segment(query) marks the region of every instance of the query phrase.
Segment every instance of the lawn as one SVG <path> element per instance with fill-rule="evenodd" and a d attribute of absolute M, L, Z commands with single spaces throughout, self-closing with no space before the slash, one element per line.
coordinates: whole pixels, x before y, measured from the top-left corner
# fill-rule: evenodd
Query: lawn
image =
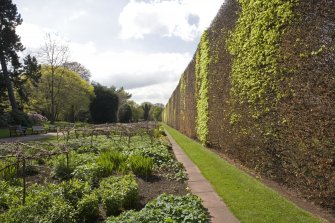
<path fill-rule="evenodd" d="M 309 223 L 324 222 L 324 221 L 299 208 L 294 204 L 252 177 L 240 170 L 209 150 L 205 148 L 200 144 L 182 134 L 176 130 L 164 124 L 165 128 L 172 136 L 194 163 L 198 166 L 202 173 L 213 186 L 217 192 L 223 199 L 234 214 L 241 222 L 250 223 L 259 223 L 263 222 L 280 223 L 286 222 L 291 223 Z"/>
<path fill-rule="evenodd" d="M 9 130 L 7 129 L 0 129 L 0 138 L 10 137 L 9 136 Z"/>

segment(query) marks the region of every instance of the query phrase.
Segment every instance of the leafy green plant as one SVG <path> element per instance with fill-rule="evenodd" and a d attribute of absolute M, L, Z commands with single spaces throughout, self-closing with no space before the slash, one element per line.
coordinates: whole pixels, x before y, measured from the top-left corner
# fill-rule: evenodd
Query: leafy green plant
<path fill-rule="evenodd" d="M 17 177 L 17 167 L 13 165 L 11 166 L 10 166 L 0 172 L 0 179 L 2 179 L 8 182 L 12 185 L 18 185 L 20 184 L 20 180 Z M 1 167 L 1 162 L 0 164 L 0 169 Z M 7 164 L 2 165 L 4 166 Z"/>
<path fill-rule="evenodd" d="M 167 222 L 175 223 L 179 222 L 200 223 L 205 223 L 209 222 L 208 214 L 207 213 L 202 205 L 201 201 L 198 197 L 189 194 L 184 196 L 177 196 L 164 194 L 150 202 L 139 212 L 133 211 L 124 212 L 120 216 L 116 217 L 111 217 L 107 219 L 106 223 L 139 223 L 156 222 L 154 223 Z"/>
<path fill-rule="evenodd" d="M 76 223 L 75 215 L 76 215 L 74 207 L 64 200 L 64 199 L 57 198 L 52 201 L 51 206 L 43 216 L 39 218 L 39 222 L 48 223 Z"/>
<path fill-rule="evenodd" d="M 73 176 L 71 175 L 74 170 L 74 166 L 72 162 L 71 164 L 71 160 L 67 161 L 65 156 L 64 155 L 60 155 L 62 156 L 56 157 L 53 161 L 53 166 L 52 173 L 54 177 L 64 180 L 69 179 Z"/>
<path fill-rule="evenodd" d="M 64 181 L 58 185 L 57 186 L 55 193 L 59 195 L 64 199 L 70 203 L 75 206 L 81 198 L 83 198 L 87 193 L 88 195 L 91 191 L 90 187 L 88 183 L 89 182 L 84 182 L 80 180 L 76 179 L 72 179 L 68 181 Z"/>
<path fill-rule="evenodd" d="M 122 210 L 134 207 L 138 201 L 138 191 L 137 184 L 133 175 L 127 175 L 120 177 L 111 177 L 103 179 L 100 183 L 100 186 L 97 192 L 102 202 L 103 206 L 106 211 L 107 215 L 114 215 L 120 213 Z"/>
<path fill-rule="evenodd" d="M 147 179 L 152 173 L 154 164 L 153 159 L 150 158 L 137 155 L 136 155 L 129 157 L 128 162 L 131 170 L 132 170 L 134 174 L 141 177 L 145 177 Z"/>
<path fill-rule="evenodd" d="M 22 187 L 12 186 L 8 183 L 5 181 L 0 180 L 0 213 L 9 209 L 9 208 L 17 206 L 21 204 L 22 202 Z"/>
<path fill-rule="evenodd" d="M 52 205 L 52 202 L 54 198 L 51 193 L 51 189 L 40 186 L 33 185 L 28 191 L 28 195 L 26 198 L 26 204 L 24 205 L 20 204 L 12 207 L 6 212 L 0 215 L 0 222 L 13 223 L 39 222 L 39 219 L 41 219 Z"/>
<path fill-rule="evenodd" d="M 96 163 L 88 163 L 90 164 L 81 165 L 76 167 L 72 174 L 74 178 L 80 179 L 80 180 L 89 182 L 89 183 L 93 188 L 98 187 L 98 184 L 101 178 L 106 177 L 108 176 L 102 167 Z"/>
<path fill-rule="evenodd" d="M 77 206 L 77 218 L 79 222 L 91 222 L 98 218 L 99 216 L 99 199 L 96 193 L 92 193 L 92 194 L 84 196 L 78 203 Z"/>

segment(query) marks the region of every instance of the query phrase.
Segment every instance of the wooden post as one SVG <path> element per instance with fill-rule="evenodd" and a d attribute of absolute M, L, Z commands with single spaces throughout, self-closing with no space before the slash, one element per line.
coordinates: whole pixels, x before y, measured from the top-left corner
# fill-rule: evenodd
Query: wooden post
<path fill-rule="evenodd" d="M 93 133 L 92 131 L 91 138 L 91 148 L 93 148 Z"/>
<path fill-rule="evenodd" d="M 69 168 L 69 152 L 67 152 L 66 155 L 67 168 Z"/>
<path fill-rule="evenodd" d="M 18 158 L 16 158 L 17 160 L 16 169 L 17 167 L 16 171 L 17 173 L 17 177 L 19 177 L 19 174 L 20 162 Z"/>
<path fill-rule="evenodd" d="M 24 157 L 23 158 L 22 162 L 22 166 L 23 182 L 23 197 L 22 204 L 25 205 L 26 193 L 26 161 Z"/>

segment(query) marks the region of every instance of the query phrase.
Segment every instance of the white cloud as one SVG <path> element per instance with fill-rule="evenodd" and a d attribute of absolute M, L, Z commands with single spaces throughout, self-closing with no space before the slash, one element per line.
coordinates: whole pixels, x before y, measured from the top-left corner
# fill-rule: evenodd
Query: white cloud
<path fill-rule="evenodd" d="M 55 30 L 48 28 L 42 28 L 36 25 L 30 23 L 26 23 L 24 21 L 22 25 L 17 27 L 17 32 L 21 38 L 23 45 L 29 48 L 38 48 L 42 45 L 43 45 L 46 32 L 47 33 L 55 33 Z"/>
<path fill-rule="evenodd" d="M 117 52 L 110 50 L 98 51 L 95 43 L 91 41 L 83 44 L 74 42 L 69 42 L 71 60 L 81 63 L 91 71 L 93 80 L 105 85 L 111 86 L 112 85 L 119 87 L 123 86 L 133 94 L 133 99 L 139 102 L 148 101 L 165 103 L 178 82 L 180 76 L 191 59 L 191 54 L 187 53 L 150 53 L 130 51 L 123 51 Z M 54 30 L 42 28 L 32 24 L 24 23 L 17 32 L 22 36 L 22 41 L 24 45 L 29 47 L 33 51 L 37 52 L 39 48 L 43 45 L 45 34 Z"/>
<path fill-rule="evenodd" d="M 191 54 L 171 53 L 147 53 L 130 51 L 116 52 L 112 51 L 98 52 L 95 48 L 93 43 L 88 43 L 86 44 L 71 44 L 71 51 L 73 60 L 83 63 L 86 67 L 90 69 L 92 73 L 92 79 L 103 84 L 112 85 L 119 87 L 123 86 L 127 89 L 133 89 L 157 84 L 166 82 L 177 81 L 179 77 L 191 59 Z"/>
<path fill-rule="evenodd" d="M 167 103 L 167 99 L 170 97 L 171 93 L 176 86 L 178 82 L 179 81 L 169 81 L 171 82 L 166 82 L 157 84 L 150 86 L 133 89 L 129 90 L 130 93 L 132 93 L 132 99 L 134 100 L 138 103 L 148 102 L 155 103 L 161 103 L 165 104 Z"/>
<path fill-rule="evenodd" d="M 72 12 L 72 13 L 66 21 L 71 21 L 76 20 L 88 14 L 87 13 L 85 10 L 79 10 L 77 11 Z"/>
<path fill-rule="evenodd" d="M 148 101 L 166 103 L 172 92 L 177 84 L 181 74 L 187 66 L 197 45 L 197 39 L 204 29 L 208 27 L 224 0 L 139 0 L 121 1 L 113 0 L 113 10 L 97 7 L 91 8 L 99 5 L 84 4 L 93 1 L 89 0 L 82 1 L 78 4 L 68 4 L 65 0 L 53 1 L 46 1 L 44 5 L 38 4 L 34 1 L 18 0 L 23 10 L 24 20 L 22 25 L 18 27 L 17 31 L 22 38 L 22 42 L 30 52 L 36 52 L 44 43 L 46 33 L 59 33 L 66 39 L 72 39 L 69 43 L 71 59 L 80 63 L 92 71 L 92 79 L 106 85 L 123 86 L 133 94 L 133 99 L 138 102 Z M 119 21 L 115 19 L 111 20 L 107 11 L 116 16 L 120 14 Z M 170 43 L 168 38 L 163 40 L 159 37 L 178 37 Z M 107 5 L 111 5 L 110 0 L 104 0 Z M 134 41 L 126 39 L 140 39 L 144 41 Z M 118 34 L 122 39 L 115 38 Z M 87 34 L 87 29 L 92 31 Z M 106 26 L 105 20 L 110 26 Z M 62 6 L 67 4 L 66 9 Z M 149 39 L 144 38 L 150 35 Z"/>
<path fill-rule="evenodd" d="M 152 0 L 149 2 L 143 2 L 131 0 L 124 8 L 120 15 L 119 20 L 121 27 L 120 37 L 124 39 L 142 39 L 145 35 L 154 34 L 171 37 L 172 36 L 178 37 L 185 41 L 192 41 L 203 32 L 203 30 L 209 26 L 211 21 L 224 1 L 222 0 L 172 0 L 168 1 L 164 0 Z M 190 18 L 194 18 L 198 17 L 199 21 L 196 23 L 190 22 Z"/>

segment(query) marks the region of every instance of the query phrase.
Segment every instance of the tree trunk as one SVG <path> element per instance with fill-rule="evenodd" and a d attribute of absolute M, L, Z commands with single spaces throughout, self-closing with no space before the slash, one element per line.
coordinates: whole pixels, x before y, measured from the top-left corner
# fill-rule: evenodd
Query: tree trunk
<path fill-rule="evenodd" d="M 13 111 L 17 111 L 19 110 L 18 107 L 15 97 L 13 87 L 11 81 L 9 77 L 9 73 L 8 73 L 6 61 L 4 56 L 1 51 L 0 54 L 0 60 L 3 73 L 3 75 L 6 86 L 8 93 L 9 100 Z"/>
<path fill-rule="evenodd" d="M 52 71 L 51 76 L 51 124 L 54 124 L 56 116 L 55 107 L 54 89 L 54 72 L 55 72 L 53 67 L 52 66 L 51 73 Z"/>

